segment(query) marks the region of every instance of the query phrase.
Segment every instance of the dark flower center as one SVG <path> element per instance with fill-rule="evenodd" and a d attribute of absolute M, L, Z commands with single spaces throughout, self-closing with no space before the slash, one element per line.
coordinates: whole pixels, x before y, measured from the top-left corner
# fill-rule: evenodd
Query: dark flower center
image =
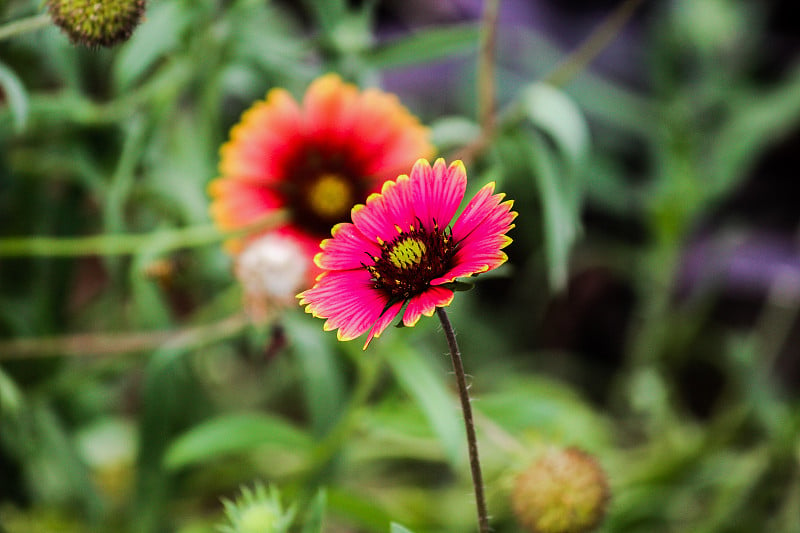
<path fill-rule="evenodd" d="M 430 281 L 443 275 L 450 269 L 455 249 L 450 228 L 440 229 L 435 224 L 432 230 L 426 230 L 420 222 L 417 227 L 412 226 L 406 232 L 397 226 L 398 234 L 391 242 L 381 242 L 381 256 L 370 256 L 374 263 L 364 266 L 371 274 L 374 287 L 389 294 L 393 300 L 406 300 L 426 290 L 430 285 Z"/>
<path fill-rule="evenodd" d="M 286 161 L 286 165 L 289 170 L 287 178 L 281 185 L 281 191 L 286 197 L 291 207 L 293 222 L 310 233 L 322 237 L 328 236 L 332 226 L 347 219 L 353 205 L 365 199 L 369 177 L 364 175 L 363 164 L 342 151 L 326 146 L 304 146 Z"/>

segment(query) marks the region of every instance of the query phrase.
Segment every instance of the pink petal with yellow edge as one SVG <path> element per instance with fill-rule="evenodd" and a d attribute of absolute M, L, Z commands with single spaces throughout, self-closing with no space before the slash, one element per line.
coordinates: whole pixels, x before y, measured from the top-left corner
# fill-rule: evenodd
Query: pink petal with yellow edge
<path fill-rule="evenodd" d="M 504 194 L 491 195 L 495 183 L 490 183 L 482 188 L 470 202 L 453 226 L 452 233 L 453 239 L 462 247 L 467 246 L 472 242 L 481 241 L 490 235 L 500 235 L 511 229 L 511 224 L 518 214 L 510 210 L 514 202 L 502 202 Z"/>
<path fill-rule="evenodd" d="M 492 195 L 495 184 L 491 183 L 481 189 L 471 201 L 453 226 L 453 238 L 457 243 L 457 249 L 453 259 L 454 267 L 442 276 L 431 281 L 432 286 L 455 280 L 456 278 L 488 271 L 498 267 L 507 260 L 507 255 L 500 250 L 512 241 L 505 234 L 514 227 L 512 223 L 518 214 L 511 210 L 512 202 L 502 202 L 503 194 Z"/>
<path fill-rule="evenodd" d="M 412 186 L 411 197 L 416 217 L 420 218 L 425 228 L 430 231 L 434 228 L 434 222 L 438 228 L 446 228 L 461 203 L 466 189 L 467 179 L 463 163 L 459 161 L 453 162 L 448 168 L 442 158 L 436 160 L 432 168 L 425 159 L 418 160 L 412 169 L 410 176 Z"/>
<path fill-rule="evenodd" d="M 382 191 L 383 201 L 385 209 L 385 221 L 384 225 L 387 233 L 392 239 L 398 235 L 397 227 L 399 227 L 404 231 L 410 230 L 412 224 L 416 225 L 416 214 L 417 206 L 414 204 L 412 194 L 413 182 L 408 175 L 402 175 L 397 177 L 395 186 L 390 188 L 384 187 Z"/>
<path fill-rule="evenodd" d="M 366 349 L 373 338 L 379 337 L 382 333 L 395 318 L 400 311 L 404 302 L 401 301 L 394 304 L 384 311 L 382 315 L 378 319 L 370 331 L 363 347 L 364 351 Z"/>
<path fill-rule="evenodd" d="M 336 271 L 327 271 L 319 277 L 314 287 L 300 294 L 300 305 L 306 305 L 306 311 L 317 317 L 327 319 L 323 328 L 327 331 L 338 329 L 337 337 L 341 340 L 351 340 L 366 332 L 381 319 L 385 318 L 384 313 L 388 303 L 388 296 L 374 289 L 369 272 L 363 269 L 358 270 Z M 381 332 L 376 330 L 377 335 Z"/>
<path fill-rule="evenodd" d="M 410 185 L 408 176 L 402 175 L 395 181 L 385 181 L 380 194 L 373 194 L 368 197 L 365 205 L 356 205 L 351 212 L 351 217 L 355 226 L 370 240 L 390 242 L 399 234 L 396 227 L 406 230 L 413 219 L 413 211 L 411 211 L 409 190 Z"/>
<path fill-rule="evenodd" d="M 323 240 L 320 246 L 323 251 L 316 255 L 315 262 L 319 268 L 331 270 L 344 270 L 362 268 L 364 264 L 372 264 L 371 258 L 380 256 L 381 250 L 374 242 L 366 239 L 356 226 L 350 223 L 339 223 L 332 230 L 332 238 Z"/>
<path fill-rule="evenodd" d="M 411 298 L 405 311 L 403 318 L 403 324 L 409 327 L 414 326 L 422 315 L 428 316 L 432 316 L 436 308 L 448 306 L 452 301 L 454 297 L 453 291 L 439 287 L 432 287 L 422 293 Z"/>

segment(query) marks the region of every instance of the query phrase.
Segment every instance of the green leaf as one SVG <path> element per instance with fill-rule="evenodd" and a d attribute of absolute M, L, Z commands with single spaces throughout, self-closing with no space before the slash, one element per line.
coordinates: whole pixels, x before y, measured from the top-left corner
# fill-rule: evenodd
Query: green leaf
<path fill-rule="evenodd" d="M 709 196 L 718 197 L 733 189 L 747 175 L 757 157 L 770 145 L 783 137 L 800 123 L 800 69 L 795 69 L 791 76 L 782 84 L 771 90 L 755 92 L 733 101 L 731 118 L 723 124 L 717 135 L 713 136 L 711 148 L 708 158 L 707 173 L 710 177 L 706 185 Z"/>
<path fill-rule="evenodd" d="M 4 417 L 17 417 L 21 408 L 24 404 L 22 393 L 10 376 L 0 366 L 0 421 Z"/>
<path fill-rule="evenodd" d="M 375 68 L 383 69 L 424 63 L 450 57 L 456 54 L 473 52 L 478 46 L 479 29 L 476 25 L 463 25 L 453 25 L 442 28 L 433 28 L 421 30 L 399 39 L 377 46 L 366 54 L 366 62 Z"/>
<path fill-rule="evenodd" d="M 22 82 L 16 74 L 9 68 L 0 62 L 0 89 L 4 95 L 9 107 L 16 131 L 20 132 L 24 130 L 27 121 L 28 113 L 28 94 Z"/>
<path fill-rule="evenodd" d="M 301 533 L 322 533 L 325 512 L 327 507 L 327 494 L 325 489 L 320 489 L 312 502 L 308 511 L 306 520 Z"/>
<path fill-rule="evenodd" d="M 423 412 L 431 427 L 441 443 L 451 464 L 456 465 L 462 462 L 462 439 L 464 430 L 454 400 L 441 379 L 442 374 L 415 350 L 398 343 L 390 348 L 386 358 L 401 386 L 417 404 Z"/>
<path fill-rule="evenodd" d="M 303 2 L 316 19 L 324 33 L 330 34 L 339 22 L 347 12 L 346 4 L 345 0 L 304 0 Z"/>
<path fill-rule="evenodd" d="M 263 445 L 274 445 L 303 452 L 310 448 L 311 440 L 305 433 L 279 418 L 265 414 L 249 413 L 247 414 L 225 415 L 207 421 L 191 429 L 174 440 L 165 454 L 164 463 L 168 469 L 177 469 L 193 463 L 201 462 L 227 454 L 246 451 Z"/>
<path fill-rule="evenodd" d="M 568 170 L 573 174 L 583 166 L 589 153 L 590 139 L 588 126 L 583 115 L 575 103 L 563 92 L 545 83 L 535 83 L 523 90 L 520 96 L 520 101 L 526 118 L 537 128 L 546 134 L 554 143 L 565 160 Z"/>
<path fill-rule="evenodd" d="M 431 137 L 432 143 L 438 148 L 440 152 L 465 145 L 470 143 L 479 137 L 481 132 L 480 126 L 468 118 L 460 116 L 448 116 L 439 118 L 430 123 Z"/>
<path fill-rule="evenodd" d="M 157 61 L 179 46 L 180 42 L 180 36 L 188 25 L 193 22 L 192 18 L 183 7 L 182 2 L 156 2 L 148 7 L 146 20 L 136 30 L 131 37 L 118 51 L 112 73 L 115 85 L 119 90 L 124 90 L 135 84 Z"/>
<path fill-rule="evenodd" d="M 563 174 L 559 170 L 557 163 L 546 142 L 535 132 L 531 134 L 532 147 L 528 152 L 531 169 L 538 189 L 542 204 L 545 248 L 548 265 L 548 276 L 551 286 L 555 290 L 563 288 L 566 284 L 568 273 L 570 251 L 580 232 L 580 223 L 577 202 L 569 195 Z"/>
<path fill-rule="evenodd" d="M 284 317 L 283 323 L 291 343 L 293 355 L 300 363 L 305 384 L 303 388 L 307 407 L 316 436 L 323 436 L 341 415 L 345 399 L 345 385 L 344 378 L 331 342 L 335 340 L 328 336 L 320 335 L 320 327 L 317 319 L 309 320 L 309 316 L 303 313 L 287 313 Z"/>
<path fill-rule="evenodd" d="M 391 523 L 390 533 L 413 533 L 412 531 L 394 522 Z"/>
<path fill-rule="evenodd" d="M 328 499 L 331 512 L 355 525 L 359 531 L 376 531 L 383 530 L 392 517 L 383 507 L 380 501 L 373 497 L 360 494 L 354 489 L 340 485 L 328 488 Z"/>
<path fill-rule="evenodd" d="M 456 280 L 454 281 L 442 284 L 441 287 L 454 291 L 459 292 L 463 292 L 471 290 L 474 288 L 474 283 Z"/>
<path fill-rule="evenodd" d="M 534 432 L 540 438 L 557 442 L 579 445 L 588 449 L 594 449 L 606 446 L 611 442 L 611 427 L 601 415 L 595 412 L 585 400 L 571 388 L 554 380 L 528 377 L 524 379 L 510 378 L 497 387 L 497 392 L 484 394 L 476 406 L 480 412 L 508 431 L 515 435 Z"/>

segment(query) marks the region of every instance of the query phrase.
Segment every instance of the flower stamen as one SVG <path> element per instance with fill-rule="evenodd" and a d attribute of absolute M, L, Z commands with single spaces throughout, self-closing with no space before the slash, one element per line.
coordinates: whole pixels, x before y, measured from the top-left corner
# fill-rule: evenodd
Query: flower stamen
<path fill-rule="evenodd" d="M 392 249 L 387 255 L 390 262 L 400 269 L 407 269 L 419 264 L 427 250 L 426 245 L 418 239 L 411 237 L 407 237 L 403 240 L 395 244 Z"/>
<path fill-rule="evenodd" d="M 429 231 L 418 220 L 418 227 L 411 226 L 409 231 L 404 231 L 398 226 L 399 235 L 390 242 L 381 242 L 381 257 L 372 257 L 374 264 L 363 266 L 370 272 L 372 280 L 376 289 L 384 290 L 394 298 L 407 298 L 428 288 L 432 280 L 440 276 L 450 268 L 450 263 L 455 250 L 451 238 L 451 231 L 449 227 L 443 231 L 436 229 Z"/>

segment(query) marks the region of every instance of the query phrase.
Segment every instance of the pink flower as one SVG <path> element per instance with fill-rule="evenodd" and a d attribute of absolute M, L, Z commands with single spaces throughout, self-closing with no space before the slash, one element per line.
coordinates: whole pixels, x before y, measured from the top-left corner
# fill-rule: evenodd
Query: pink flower
<path fill-rule="evenodd" d="M 376 89 L 360 90 L 334 74 L 326 74 L 311 83 L 302 101 L 298 103 L 285 89 L 272 89 L 265 100 L 256 103 L 244 113 L 240 122 L 232 128 L 229 141 L 221 147 L 220 177 L 211 182 L 208 189 L 213 200 L 210 210 L 215 223 L 223 230 L 241 229 L 280 209 L 286 210 L 290 220 L 271 232 L 294 242 L 305 251 L 307 277 L 302 288 L 310 287 L 319 272 L 311 260 L 319 250 L 319 242 L 326 237 L 332 225 L 345 220 L 352 206 L 379 190 L 384 181 L 394 178 L 420 157 L 430 157 L 434 152 L 427 128 L 401 104 L 396 96 Z M 236 239 L 227 243 L 229 250 L 238 254 L 262 235 L 252 235 L 244 239 Z"/>
<path fill-rule="evenodd" d="M 365 205 L 357 205 L 351 210 L 352 223 L 341 223 L 333 226 L 332 237 L 321 243 L 322 251 L 315 256 L 315 264 L 323 270 L 312 288 L 297 295 L 307 312 L 326 320 L 324 330 L 338 329 L 338 340 L 351 340 L 368 331 L 365 349 L 373 337 L 378 337 L 406 305 L 401 319 L 406 326 L 414 326 L 422 315 L 431 316 L 437 308 L 451 304 L 455 292 L 446 285 L 458 278 L 481 273 L 498 267 L 508 259 L 502 249 L 512 241 L 506 234 L 513 226 L 512 222 L 517 214 L 511 210 L 512 201 L 502 202 L 504 194 L 494 194 L 494 183 L 487 184 L 472 198 L 459 217 L 451 222 L 465 194 L 467 178 L 463 163 L 455 161 L 448 168 L 443 159 L 438 159 L 432 167 L 428 161 L 420 158 L 413 167 L 410 176 L 404 175 L 384 184 L 380 193 L 369 195 Z"/>

